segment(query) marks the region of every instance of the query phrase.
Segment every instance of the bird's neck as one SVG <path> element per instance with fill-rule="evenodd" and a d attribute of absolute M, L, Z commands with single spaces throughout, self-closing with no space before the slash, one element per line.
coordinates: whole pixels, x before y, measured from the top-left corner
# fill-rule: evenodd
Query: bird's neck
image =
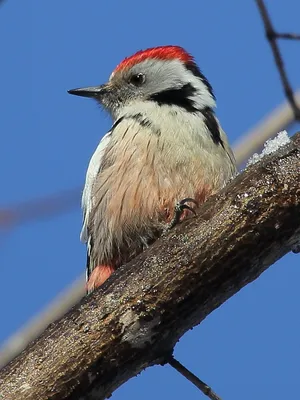
<path fill-rule="evenodd" d="M 166 119 L 172 119 L 176 123 L 177 120 L 185 120 L 203 119 L 202 112 L 188 112 L 182 107 L 174 105 L 164 104 L 159 104 L 158 102 L 150 100 L 148 101 L 141 100 L 137 100 L 121 108 L 115 116 L 114 123 L 118 121 L 121 118 L 130 118 L 135 115 L 139 114 L 144 117 L 146 117 L 158 123 L 162 123 L 166 122 Z"/>

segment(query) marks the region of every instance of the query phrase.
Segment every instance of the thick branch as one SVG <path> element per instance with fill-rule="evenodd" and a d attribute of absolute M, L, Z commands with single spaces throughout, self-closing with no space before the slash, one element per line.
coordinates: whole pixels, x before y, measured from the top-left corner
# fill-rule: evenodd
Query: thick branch
<path fill-rule="evenodd" d="M 0 372 L 0 398 L 11 400 L 105 399 L 119 386 L 148 366 L 164 362 L 181 336 L 188 330 L 199 323 L 208 315 L 244 286 L 254 280 L 266 269 L 290 250 L 300 238 L 300 133 L 294 137 L 292 142 L 248 169 L 240 175 L 219 194 L 210 198 L 199 210 L 197 218 L 192 218 L 179 225 L 167 236 L 162 238 L 140 256 L 116 272 L 106 284 L 92 295 L 87 297 L 60 320 L 50 325 L 45 332 Z"/>

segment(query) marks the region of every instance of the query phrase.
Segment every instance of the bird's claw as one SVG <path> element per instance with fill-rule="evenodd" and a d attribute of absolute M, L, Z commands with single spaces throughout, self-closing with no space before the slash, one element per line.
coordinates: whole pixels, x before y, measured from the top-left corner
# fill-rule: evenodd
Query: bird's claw
<path fill-rule="evenodd" d="M 195 199 L 191 198 L 185 198 L 177 203 L 175 206 L 174 211 L 174 216 L 173 218 L 167 226 L 165 230 L 166 232 L 170 230 L 179 223 L 179 222 L 184 210 L 188 210 L 194 214 L 195 215 L 196 215 L 196 211 L 185 203 L 189 203 L 187 202 L 194 203 L 198 208 L 198 203 Z"/>

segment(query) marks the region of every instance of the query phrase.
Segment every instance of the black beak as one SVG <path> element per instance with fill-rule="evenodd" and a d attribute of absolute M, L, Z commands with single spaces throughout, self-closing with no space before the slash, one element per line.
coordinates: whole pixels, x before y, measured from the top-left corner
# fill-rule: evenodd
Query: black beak
<path fill-rule="evenodd" d="M 108 91 L 106 85 L 99 85 L 101 86 L 92 87 L 80 88 L 68 90 L 68 93 L 74 95 L 85 97 L 94 98 L 100 97 Z"/>

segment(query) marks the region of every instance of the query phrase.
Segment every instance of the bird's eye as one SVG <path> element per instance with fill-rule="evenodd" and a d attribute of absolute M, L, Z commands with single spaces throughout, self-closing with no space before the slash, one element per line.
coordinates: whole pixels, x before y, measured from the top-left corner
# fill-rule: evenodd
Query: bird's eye
<path fill-rule="evenodd" d="M 145 75 L 141 73 L 137 73 L 139 74 L 135 74 L 130 77 L 130 83 L 136 86 L 141 86 L 145 81 Z"/>

